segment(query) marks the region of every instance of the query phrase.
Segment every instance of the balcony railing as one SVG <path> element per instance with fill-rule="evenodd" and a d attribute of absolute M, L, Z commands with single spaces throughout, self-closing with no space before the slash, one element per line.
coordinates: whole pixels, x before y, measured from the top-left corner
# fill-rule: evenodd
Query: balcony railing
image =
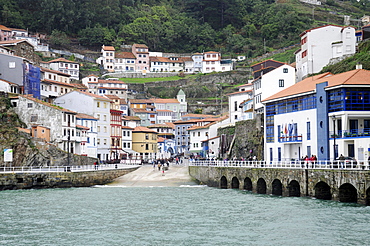
<path fill-rule="evenodd" d="M 295 169 L 321 169 L 344 170 L 369 170 L 369 163 L 366 161 L 362 162 L 352 161 L 328 160 L 324 161 L 305 161 L 299 160 L 263 161 L 237 161 L 215 160 L 210 159 L 206 160 L 190 160 L 188 166 L 206 166 L 229 167 L 252 168 L 272 168 Z"/>
<path fill-rule="evenodd" d="M 347 130 L 337 131 L 335 135 L 334 135 L 333 131 L 331 132 L 330 133 L 330 138 L 351 138 L 366 137 L 370 137 L 370 128 L 364 128 L 360 129 L 355 129 Z"/>
<path fill-rule="evenodd" d="M 297 135 L 295 136 L 287 136 L 279 137 L 278 140 L 280 142 L 302 142 L 302 135 Z"/>

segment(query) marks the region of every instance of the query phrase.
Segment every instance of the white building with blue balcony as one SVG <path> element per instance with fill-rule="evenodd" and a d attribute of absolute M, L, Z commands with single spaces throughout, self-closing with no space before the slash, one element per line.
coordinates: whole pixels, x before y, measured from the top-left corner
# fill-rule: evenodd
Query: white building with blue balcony
<path fill-rule="evenodd" d="M 327 73 L 308 78 L 293 85 L 282 91 L 271 96 L 263 101 L 265 108 L 265 161 L 273 161 L 296 160 L 306 156 L 316 155 L 318 160 L 331 160 L 341 155 L 352 157 L 361 163 L 367 164 L 370 148 L 370 70 L 357 69 L 351 71 L 335 75 Z"/>

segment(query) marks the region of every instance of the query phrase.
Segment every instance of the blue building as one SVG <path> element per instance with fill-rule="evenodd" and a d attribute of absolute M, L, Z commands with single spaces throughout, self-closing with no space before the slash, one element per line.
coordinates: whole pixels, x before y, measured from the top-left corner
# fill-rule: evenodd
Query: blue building
<path fill-rule="evenodd" d="M 318 160 L 330 160 L 341 155 L 353 157 L 359 161 L 367 163 L 370 149 L 370 70 L 357 69 L 336 75 L 326 73 L 305 79 L 270 97 L 263 101 L 265 105 L 265 160 L 276 161 L 299 159 L 305 156 L 316 155 Z"/>

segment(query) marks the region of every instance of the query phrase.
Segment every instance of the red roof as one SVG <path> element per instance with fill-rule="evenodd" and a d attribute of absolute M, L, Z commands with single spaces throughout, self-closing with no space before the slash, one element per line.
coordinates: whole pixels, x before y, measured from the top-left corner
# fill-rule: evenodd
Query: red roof
<path fill-rule="evenodd" d="M 108 51 L 115 51 L 115 48 L 112 46 L 104 46 L 103 44 L 103 50 Z"/>
<path fill-rule="evenodd" d="M 47 63 L 51 63 L 58 62 L 73 63 L 78 64 L 78 62 L 71 61 L 64 58 L 59 58 L 52 60 Z"/>
<path fill-rule="evenodd" d="M 136 127 L 135 127 L 133 131 L 134 132 L 144 132 L 157 133 L 157 132 L 150 129 L 146 127 L 140 126 Z"/>
<path fill-rule="evenodd" d="M 308 93 L 314 93 L 316 89 L 316 84 L 322 83 L 324 82 L 328 82 L 328 86 L 326 88 L 349 85 L 350 86 L 356 85 L 359 86 L 370 86 L 370 71 L 362 69 L 353 70 L 339 74 L 333 75 L 330 73 L 326 73 L 307 78 L 267 98 L 263 102 L 282 98 L 301 94 Z"/>
<path fill-rule="evenodd" d="M 115 58 L 128 59 L 136 59 L 135 55 L 131 52 L 120 52 L 115 54 Z"/>

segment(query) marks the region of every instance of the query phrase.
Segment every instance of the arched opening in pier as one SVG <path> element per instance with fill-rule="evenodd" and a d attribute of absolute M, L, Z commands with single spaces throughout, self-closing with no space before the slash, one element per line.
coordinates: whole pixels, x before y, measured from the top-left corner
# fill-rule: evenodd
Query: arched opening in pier
<path fill-rule="evenodd" d="M 288 188 L 289 192 L 288 196 L 291 197 L 299 197 L 301 196 L 300 187 L 299 183 L 295 180 L 293 180 L 289 183 Z"/>
<path fill-rule="evenodd" d="M 244 180 L 244 190 L 252 191 L 253 188 L 251 179 L 248 177 L 247 176 Z"/>
<path fill-rule="evenodd" d="M 366 192 L 366 197 L 365 200 L 366 198 L 365 202 L 366 206 L 370 206 L 370 188 L 368 188 Z"/>
<path fill-rule="evenodd" d="M 264 179 L 263 178 L 259 178 L 261 179 L 258 179 L 257 184 L 257 193 L 260 194 L 266 194 L 266 183 Z"/>
<path fill-rule="evenodd" d="M 239 181 L 237 177 L 233 177 L 232 179 L 231 186 L 232 189 L 239 189 L 240 182 Z"/>
<path fill-rule="evenodd" d="M 344 202 L 357 203 L 357 190 L 352 184 L 346 183 L 339 187 L 339 200 L 340 202 Z"/>
<path fill-rule="evenodd" d="M 322 181 L 321 181 L 315 185 L 314 189 L 315 193 L 314 197 L 318 199 L 327 200 L 331 200 L 332 198 L 331 190 L 330 186 L 326 183 Z"/>
<path fill-rule="evenodd" d="M 282 196 L 282 184 L 280 180 L 276 179 L 272 182 L 272 193 L 273 195 Z"/>
<path fill-rule="evenodd" d="M 220 188 L 223 189 L 227 189 L 227 180 L 225 176 L 222 176 L 220 182 Z"/>

